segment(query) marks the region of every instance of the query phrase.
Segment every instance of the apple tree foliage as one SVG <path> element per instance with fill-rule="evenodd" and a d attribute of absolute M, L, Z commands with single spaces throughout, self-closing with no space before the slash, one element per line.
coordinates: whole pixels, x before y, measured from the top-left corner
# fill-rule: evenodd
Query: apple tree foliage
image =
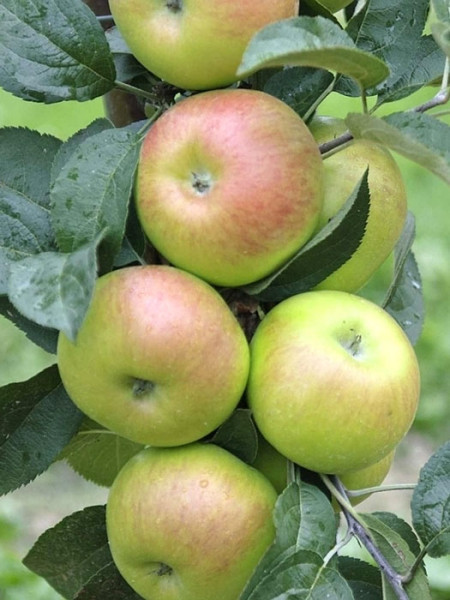
<path fill-rule="evenodd" d="M 130 53 L 110 19 L 106 0 L 0 0 L 0 87 L 27 101 L 48 103 L 89 100 L 103 95 L 112 119 L 98 119 L 66 141 L 23 128 L 0 129 L 0 311 L 39 346 L 54 354 L 58 330 L 74 340 L 84 317 L 98 275 L 126 265 L 153 262 L 155 253 L 145 242 L 130 201 L 141 140 L 155 119 L 186 91 L 173 88 L 147 72 Z M 351 3 L 338 19 L 317 0 L 302 0 L 299 16 L 264 28 L 249 43 L 238 72 L 242 84 L 279 97 L 307 122 L 330 92 L 361 99 L 361 111 L 346 115 L 347 133 L 320 148 L 324 156 L 353 138 L 374 140 L 419 164 L 450 184 L 450 128 L 440 117 L 450 99 L 450 0 L 369 0 Z M 278 535 L 244 589 L 241 600 L 309 599 L 398 599 L 424 600 L 431 597 L 423 562 L 425 554 L 436 558 L 450 553 L 450 446 L 447 442 L 424 465 L 411 502 L 412 526 L 389 511 L 367 514 L 354 510 L 339 480 L 310 473 L 291 465 L 291 482 L 278 499 L 274 515 Z M 108 487 L 121 467 L 141 446 L 114 435 L 103 435 L 100 425 L 85 418 L 69 399 L 54 365 L 25 382 L 10 384 L 0 389 L 0 494 L 5 494 L 32 481 L 55 461 L 64 459 L 87 479 Z M 106 537 L 104 506 L 93 506 L 69 516 L 41 536 L 25 558 L 25 565 L 45 578 L 66 599 L 138 600 L 113 564 Z M 370 205 L 366 172 L 340 212 L 284 266 L 270 276 L 240 290 L 222 290 L 231 307 L 240 306 L 239 318 L 251 333 L 255 310 L 314 287 L 352 256 L 362 239 Z M 396 318 L 414 344 L 420 335 L 424 315 L 419 271 L 411 249 L 414 239 L 414 217 L 410 213 L 395 252 L 395 269 L 382 306 Z M 255 460 L 258 439 L 249 411 L 241 407 L 211 438 L 250 464 Z M 395 102 L 426 86 L 430 100 L 408 112 L 398 112 Z M 353 559 L 341 551 L 350 537 L 358 538 L 372 560 Z M 332 493 L 341 504 L 346 527 L 339 527 L 330 499 Z"/>

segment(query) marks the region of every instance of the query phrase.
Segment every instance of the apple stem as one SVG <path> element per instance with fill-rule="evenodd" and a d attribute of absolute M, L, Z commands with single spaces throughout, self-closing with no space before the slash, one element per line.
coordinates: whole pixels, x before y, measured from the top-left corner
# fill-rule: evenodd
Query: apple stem
<path fill-rule="evenodd" d="M 404 577 L 397 572 L 391 565 L 376 545 L 367 530 L 359 515 L 353 509 L 349 510 L 349 504 L 345 488 L 337 476 L 324 476 L 324 482 L 328 481 L 337 493 L 333 493 L 340 504 L 348 525 L 348 531 L 359 539 L 374 560 L 378 565 L 381 571 L 388 581 L 398 600 L 409 600 L 408 595 L 403 587 L 404 582 Z M 341 504 L 341 498 L 346 500 Z"/>

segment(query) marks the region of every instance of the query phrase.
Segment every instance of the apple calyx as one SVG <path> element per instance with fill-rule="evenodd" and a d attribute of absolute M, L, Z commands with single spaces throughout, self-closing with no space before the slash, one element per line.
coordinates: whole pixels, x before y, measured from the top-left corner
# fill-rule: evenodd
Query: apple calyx
<path fill-rule="evenodd" d="M 156 569 L 151 572 L 156 574 L 157 576 L 161 576 L 172 575 L 174 569 L 165 563 L 159 562 L 161 563 L 156 563 L 157 565 Z"/>
<path fill-rule="evenodd" d="M 167 0 L 166 3 L 166 7 L 171 11 L 175 13 L 181 12 L 183 7 L 183 3 L 182 0 Z"/>
<path fill-rule="evenodd" d="M 140 379 L 135 378 L 133 381 L 132 392 L 135 398 L 139 399 L 150 394 L 155 388 L 155 384 L 151 381 Z"/>
<path fill-rule="evenodd" d="M 192 186 L 194 190 L 197 194 L 202 196 L 208 193 L 212 187 L 212 179 L 209 173 L 203 172 L 204 173 L 191 172 L 191 178 Z"/>

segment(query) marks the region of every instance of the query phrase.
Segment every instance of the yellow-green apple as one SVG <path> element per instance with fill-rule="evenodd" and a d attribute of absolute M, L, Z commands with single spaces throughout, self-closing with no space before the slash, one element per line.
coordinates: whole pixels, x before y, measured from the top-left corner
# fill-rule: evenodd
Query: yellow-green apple
<path fill-rule="evenodd" d="M 380 460 L 392 451 L 410 428 L 417 408 L 420 383 L 418 363 L 413 347 L 397 322 L 379 306 L 361 297 L 341 291 L 324 290 L 308 292 L 291 297 L 275 306 L 260 323 L 251 342 L 251 360 L 247 396 L 257 427 L 270 444 L 290 460 L 313 471 L 337 474 L 364 468 Z"/>
<path fill-rule="evenodd" d="M 272 484 L 279 494 L 287 487 L 288 466 L 288 462 L 285 456 L 281 455 L 272 445 L 268 443 L 262 435 L 258 434 L 258 449 L 256 457 L 252 464 L 252 466 L 261 472 Z"/>
<path fill-rule="evenodd" d="M 319 230 L 335 215 L 345 202 L 369 166 L 368 182 L 371 199 L 371 205 L 365 233 L 360 246 L 349 260 L 317 286 L 317 289 L 333 289 L 354 292 L 361 288 L 386 259 L 393 249 L 402 231 L 407 213 L 407 199 L 405 186 L 398 165 L 387 149 L 374 142 L 360 139 L 352 141 L 347 147 L 324 159 L 324 193 L 323 206 L 318 225 Z M 345 132 L 347 128 L 343 120 L 330 117 L 317 117 L 311 122 L 310 129 L 319 144 L 330 140 Z"/>
<path fill-rule="evenodd" d="M 213 284 L 232 287 L 246 284 L 268 275 L 293 255 L 311 235 L 317 224 L 322 204 L 322 161 L 316 142 L 300 117 L 283 102 L 263 92 L 250 90 L 218 90 L 200 94 L 181 101 L 165 113 L 150 129 L 143 142 L 137 174 L 136 193 L 138 215 L 144 230 L 152 243 L 172 264 L 191 272 Z"/>
<path fill-rule="evenodd" d="M 377 462 L 362 469 L 354 471 L 349 471 L 343 474 L 338 474 L 339 479 L 348 491 L 356 491 L 379 486 L 387 476 L 392 465 L 395 453 L 395 449 Z M 370 494 L 365 494 L 360 496 L 350 496 L 350 501 L 352 505 L 357 505 L 370 496 Z"/>
<path fill-rule="evenodd" d="M 92 419 L 122 436 L 136 442 L 158 446 L 175 446 L 198 440 L 212 431 L 228 418 L 238 403 L 245 388 L 249 366 L 248 343 L 237 321 L 220 295 L 209 285 L 196 277 L 170 266 L 147 265 L 120 269 L 99 278 L 87 314 L 74 344 L 61 332 L 58 344 L 58 364 L 64 386 L 75 404 Z"/>
<path fill-rule="evenodd" d="M 146 68 L 165 81 L 180 88 L 200 90 L 227 86 L 238 80 L 236 73 L 247 44 L 255 33 L 266 25 L 282 19 L 293 17 L 298 13 L 298 0 L 259 0 L 257 4 L 252 0 L 150 0 L 109 0 L 110 8 L 117 26 L 133 54 Z"/>
<path fill-rule="evenodd" d="M 353 0 L 318 0 L 319 3 L 325 7 L 331 12 L 334 13 L 344 8 L 350 4 Z"/>
<path fill-rule="evenodd" d="M 106 516 L 108 537 L 113 558 L 121 574 L 134 590 L 146 600 L 237 600 L 253 570 L 274 538 L 273 510 L 277 495 L 269 481 L 259 472 L 218 446 L 198 443 L 176 448 L 149 448 L 136 455 L 123 467 L 112 486 L 108 499 Z"/>

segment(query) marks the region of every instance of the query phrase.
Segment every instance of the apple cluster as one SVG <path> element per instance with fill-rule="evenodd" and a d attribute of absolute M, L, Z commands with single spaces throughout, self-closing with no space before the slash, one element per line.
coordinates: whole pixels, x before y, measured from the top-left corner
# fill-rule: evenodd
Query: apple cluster
<path fill-rule="evenodd" d="M 235 600 L 275 535 L 271 514 L 278 494 L 287 485 L 287 460 L 318 473 L 337 474 L 350 489 L 381 483 L 389 469 L 396 447 L 412 424 L 419 396 L 419 370 L 414 350 L 401 328 L 386 311 L 356 293 L 390 254 L 400 234 L 406 215 L 406 193 L 395 161 L 382 147 L 359 140 L 323 161 L 317 145 L 340 134 L 346 127 L 337 119 L 316 118 L 308 126 L 288 105 L 266 93 L 248 89 L 212 89 L 233 83 L 242 52 L 252 34 L 269 22 L 297 14 L 298 1 L 261 0 L 257 15 L 250 2 L 194 2 L 205 19 L 187 19 L 188 1 L 110 0 L 111 8 L 119 29 L 138 59 L 158 76 L 178 86 L 202 91 L 176 103 L 153 124 L 143 141 L 135 184 L 136 209 L 142 228 L 164 263 L 121 268 L 99 277 L 86 318 L 74 343 L 61 332 L 58 345 L 58 363 L 64 385 L 73 400 L 87 416 L 119 435 L 146 446 L 123 467 L 111 489 L 107 507 L 108 535 L 113 558 L 126 581 L 146 600 Z M 269 309 L 249 341 L 221 292 L 260 280 L 282 266 L 338 212 L 368 166 L 371 209 L 364 238 L 354 256 L 313 290 L 286 299 Z M 253 467 L 208 440 L 242 402 L 249 407 L 258 430 L 259 452 Z M 182 40 L 176 21 L 187 18 Z M 132 12 L 154 16 L 138 22 Z M 179 56 L 191 56 L 188 65 Z"/>

